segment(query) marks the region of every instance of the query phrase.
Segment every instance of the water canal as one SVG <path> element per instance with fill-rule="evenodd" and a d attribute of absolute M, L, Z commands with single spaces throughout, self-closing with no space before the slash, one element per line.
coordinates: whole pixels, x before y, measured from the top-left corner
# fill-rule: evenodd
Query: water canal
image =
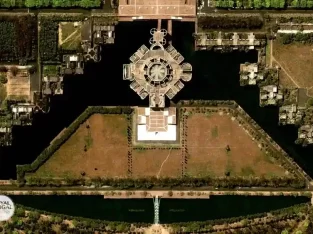
<path fill-rule="evenodd" d="M 301 203 L 308 202 L 309 198 L 305 197 L 281 196 L 273 197 L 255 196 L 247 198 L 246 196 L 213 196 L 208 199 L 160 199 L 160 223 L 186 222 L 193 221 L 200 221 L 233 217 L 265 212 L 290 206 Z M 90 218 L 116 221 L 137 222 L 152 223 L 154 219 L 153 199 L 103 199 L 103 196 L 14 196 L 10 196 L 14 202 L 34 208 L 51 212 L 74 216 L 86 217 Z"/>

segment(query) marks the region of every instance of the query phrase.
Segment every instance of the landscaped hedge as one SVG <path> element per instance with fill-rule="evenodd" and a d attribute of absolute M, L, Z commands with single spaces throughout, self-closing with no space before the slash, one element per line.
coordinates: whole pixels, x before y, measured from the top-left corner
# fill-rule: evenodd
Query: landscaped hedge
<path fill-rule="evenodd" d="M 129 107 L 104 107 L 92 106 L 94 107 L 89 107 L 67 128 L 62 136 L 57 139 L 47 148 L 40 154 L 32 164 L 22 165 L 17 165 L 17 179 L 22 181 L 26 172 L 33 172 L 37 170 L 59 147 L 67 141 L 74 132 L 78 129 L 80 125 L 84 122 L 92 115 L 96 113 L 105 114 L 127 114 L 127 115 L 132 113 L 133 109 Z"/>

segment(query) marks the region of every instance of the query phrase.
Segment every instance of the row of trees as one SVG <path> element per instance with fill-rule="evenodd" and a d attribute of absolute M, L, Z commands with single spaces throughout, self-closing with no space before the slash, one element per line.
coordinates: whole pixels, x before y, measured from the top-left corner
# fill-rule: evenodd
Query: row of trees
<path fill-rule="evenodd" d="M 42 187 L 49 186 L 53 187 L 68 186 L 89 186 L 93 185 L 97 187 L 106 186 L 110 186 L 119 189 L 141 189 L 164 188 L 194 188 L 205 187 L 226 188 L 233 189 L 237 187 L 272 187 L 277 188 L 279 187 L 300 189 L 304 188 L 306 184 L 304 180 L 302 179 L 290 177 L 275 177 L 271 178 L 257 177 L 208 177 L 195 178 L 193 177 L 171 178 L 160 178 L 152 177 L 136 179 L 134 178 L 95 178 L 88 180 L 84 178 L 67 178 L 64 180 L 49 178 L 34 177 L 28 176 L 25 181 L 20 179 L 19 182 L 21 187 L 25 184 L 28 186 Z"/>
<path fill-rule="evenodd" d="M 0 8 L 19 8 L 24 6 L 24 0 L 1 0 L 0 3 Z"/>
<path fill-rule="evenodd" d="M 0 8 L 21 8 L 25 7 L 32 8 L 48 8 L 52 7 L 57 8 L 77 8 L 75 7 L 84 8 L 97 8 L 101 6 L 101 0 L 1 0 L 0 3 Z"/>
<path fill-rule="evenodd" d="M 56 8 L 71 8 L 75 7 L 86 8 L 96 8 L 101 6 L 101 0 L 65 0 L 67 1 L 61 0 L 25 0 L 25 6 L 31 8 L 47 8 L 51 7 Z"/>
<path fill-rule="evenodd" d="M 303 8 L 313 8 L 313 1 L 311 0 L 218 0 L 216 1 L 215 2 L 215 6 L 219 8 L 234 8 L 255 9 L 268 9 L 266 8 L 275 9 L 285 9 L 286 7 Z"/>
<path fill-rule="evenodd" d="M 263 20 L 261 17 L 255 16 L 242 17 L 234 16 L 236 17 L 226 16 L 202 16 L 198 18 L 198 25 L 203 29 L 232 29 L 241 28 L 254 29 L 258 29 L 262 28 L 263 24 Z"/>
<path fill-rule="evenodd" d="M 251 9 L 253 8 L 258 9 L 265 8 L 282 9 L 286 7 L 286 0 L 234 0 L 236 1 L 228 0 L 218 0 L 220 1 L 215 1 L 215 6 L 219 8 L 240 8 Z"/>
<path fill-rule="evenodd" d="M 291 7 L 300 8 L 313 8 L 313 1 L 311 0 L 295 0 L 291 1 L 290 5 Z"/>

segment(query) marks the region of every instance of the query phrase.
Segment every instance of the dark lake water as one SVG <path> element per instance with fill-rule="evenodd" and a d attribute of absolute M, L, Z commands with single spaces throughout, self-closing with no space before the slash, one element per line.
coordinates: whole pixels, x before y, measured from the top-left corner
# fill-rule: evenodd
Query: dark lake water
<path fill-rule="evenodd" d="M 157 22 L 151 21 L 144 22 L 120 23 L 116 29 L 116 41 L 115 45 L 104 47 L 101 64 L 87 64 L 85 75 L 65 77 L 65 88 L 63 97 L 53 97 L 51 112 L 47 115 L 36 116 L 32 127 L 17 127 L 13 129 L 14 138 L 13 147 L 5 149 L 0 148 L 0 179 L 16 178 L 15 164 L 31 163 L 38 155 L 62 129 L 66 127 L 89 105 L 131 105 L 148 106 L 148 99 L 142 101 L 136 93 L 130 89 L 129 82 L 122 80 L 122 65 L 129 62 L 129 57 L 143 44 L 149 45 L 150 29 L 157 26 Z M 192 34 L 195 28 L 191 23 L 173 22 L 173 44 L 181 53 L 185 57 L 185 61 L 190 62 L 193 66 L 193 79 L 185 85 L 184 89 L 174 98 L 174 102 L 184 99 L 191 99 L 224 100 L 231 99 L 236 100 L 255 121 L 297 161 L 313 177 L 313 147 L 303 148 L 294 144 L 297 134 L 297 129 L 292 126 L 278 127 L 278 108 L 272 107 L 259 108 L 259 92 L 257 87 L 239 87 L 239 64 L 246 62 L 257 62 L 257 51 L 225 54 L 210 52 L 194 52 Z"/>
<path fill-rule="evenodd" d="M 301 203 L 308 202 L 310 198 L 304 197 L 264 197 L 252 196 L 248 198 L 245 196 L 213 196 L 209 199 L 161 199 L 160 204 L 160 222 L 164 223 L 200 221 L 233 217 L 265 212 L 290 206 Z M 152 223 L 154 219 L 153 199 L 103 199 L 103 196 L 11 196 L 13 202 L 38 209 L 56 213 L 98 219 L 131 222 L 137 222 Z"/>

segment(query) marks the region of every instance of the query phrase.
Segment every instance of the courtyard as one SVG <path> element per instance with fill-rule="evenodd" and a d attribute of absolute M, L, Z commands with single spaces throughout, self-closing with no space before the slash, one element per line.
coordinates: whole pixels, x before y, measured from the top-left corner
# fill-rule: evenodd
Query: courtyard
<path fill-rule="evenodd" d="M 59 47 L 65 50 L 76 50 L 80 47 L 81 39 L 81 22 L 60 22 L 59 27 L 59 34 L 58 39 Z"/>

